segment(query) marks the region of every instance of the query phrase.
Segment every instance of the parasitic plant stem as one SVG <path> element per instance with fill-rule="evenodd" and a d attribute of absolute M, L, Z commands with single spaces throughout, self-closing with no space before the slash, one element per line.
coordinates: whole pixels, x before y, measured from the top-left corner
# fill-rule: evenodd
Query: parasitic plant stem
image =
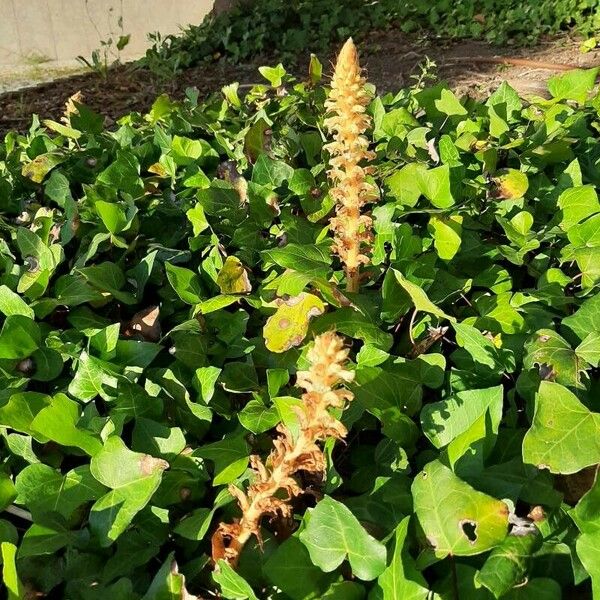
<path fill-rule="evenodd" d="M 337 204 L 336 215 L 329 223 L 335 237 L 333 249 L 344 265 L 347 291 L 358 292 L 360 283 L 360 266 L 369 263 L 370 259 L 365 253 L 372 239 L 372 218 L 362 213 L 363 206 L 377 198 L 377 190 L 366 178 L 370 171 L 362 165 L 375 157 L 374 153 L 368 150 L 369 140 L 363 135 L 371 125 L 371 118 L 365 113 L 370 98 L 365 89 L 366 80 L 362 77 L 356 48 L 351 37 L 344 45 L 338 57 L 331 84 L 331 89 L 326 105 L 329 115 L 323 123 L 334 138 L 326 147 L 330 155 L 330 169 L 328 174 L 334 185 L 330 192 Z"/>
<path fill-rule="evenodd" d="M 257 456 L 251 456 L 251 467 L 254 472 L 254 479 L 245 493 L 233 484 L 229 489 L 236 498 L 243 515 L 236 523 L 220 523 L 212 538 L 212 556 L 215 563 L 220 559 L 225 559 L 234 568 L 244 547 L 253 534 L 260 541 L 260 524 L 263 516 L 291 518 L 293 512 L 289 502 L 304 491 L 294 476 L 300 471 L 324 476 L 326 464 L 323 452 L 317 443 L 331 437 L 341 439 L 347 435 L 347 429 L 328 410 L 332 408 L 343 408 L 354 395 L 342 385 L 353 380 L 354 373 L 345 368 L 348 352 L 344 347 L 342 338 L 331 331 L 317 336 L 313 346 L 308 352 L 309 370 L 298 372 L 296 385 L 304 390 L 301 406 L 296 409 L 299 420 L 299 433 L 295 438 L 287 427 L 281 423 L 277 429 L 280 435 L 273 441 L 274 447 L 265 463 Z"/>

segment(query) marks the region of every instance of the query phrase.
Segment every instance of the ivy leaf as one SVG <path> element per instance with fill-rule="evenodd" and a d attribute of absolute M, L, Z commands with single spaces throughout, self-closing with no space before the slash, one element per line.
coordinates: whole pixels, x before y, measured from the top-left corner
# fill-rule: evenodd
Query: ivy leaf
<path fill-rule="evenodd" d="M 136 514 L 145 507 L 160 484 L 163 472 L 168 466 L 168 462 L 145 454 L 133 452 L 127 448 L 122 439 L 112 435 L 106 441 L 100 451 L 92 457 L 90 465 L 91 474 L 97 481 L 111 490 L 95 502 L 90 512 L 90 527 L 100 541 L 101 546 L 106 547 L 113 543 L 129 525 Z"/>
<path fill-rule="evenodd" d="M 272 188 L 276 188 L 280 186 L 285 182 L 291 180 L 294 174 L 294 169 L 284 162 L 279 160 L 272 159 L 268 155 L 263 153 L 258 158 L 254 166 L 252 173 L 252 182 L 262 185 L 267 185 Z"/>
<path fill-rule="evenodd" d="M 174 532 L 186 539 L 196 541 L 201 541 L 207 533 L 210 527 L 214 514 L 221 508 L 230 502 L 232 497 L 227 488 L 223 489 L 216 496 L 212 509 L 204 508 L 200 508 L 195 510 L 180 521 L 180 523 L 174 528 Z"/>
<path fill-rule="evenodd" d="M 314 333 L 321 333 L 333 329 L 344 335 L 363 340 L 366 344 L 371 344 L 385 350 L 389 350 L 393 343 L 393 337 L 388 333 L 382 330 L 376 321 L 369 315 L 359 313 L 358 311 L 351 307 L 345 307 L 316 318 L 311 328 Z"/>
<path fill-rule="evenodd" d="M 496 197 L 500 199 L 516 199 L 524 196 L 529 186 L 527 175 L 520 171 L 513 169 L 504 169 L 497 172 L 494 178 L 494 182 L 496 186 Z"/>
<path fill-rule="evenodd" d="M 429 227 L 432 233 L 434 240 L 434 245 L 440 258 L 447 261 L 452 260 L 459 250 L 461 244 L 462 222 L 463 220 L 461 216 L 452 216 L 449 218 L 441 218 L 431 215 L 429 222 Z"/>
<path fill-rule="evenodd" d="M 264 568 L 265 573 L 269 580 L 280 589 L 287 596 L 293 600 L 304 600 L 308 597 L 322 597 L 329 584 L 333 580 L 333 575 L 325 573 L 311 562 L 311 559 L 306 547 L 301 543 L 297 537 L 292 536 L 279 545 L 275 551 L 269 556 Z"/>
<path fill-rule="evenodd" d="M 156 574 L 151 584 L 142 600 L 193 600 L 186 588 L 185 581 L 185 576 L 179 572 L 178 566 L 174 559 L 174 551 L 168 555 L 163 564 Z"/>
<path fill-rule="evenodd" d="M 229 600 L 258 600 L 251 587 L 239 574 L 235 572 L 229 564 L 223 560 L 217 561 L 217 568 L 213 573 L 213 578 L 215 582 L 219 584 L 223 597 Z"/>
<path fill-rule="evenodd" d="M 282 248 L 275 248 L 263 252 L 262 255 L 265 259 L 274 263 L 284 268 L 295 270 L 302 274 L 309 275 L 314 278 L 323 278 L 327 279 L 330 268 L 331 255 L 328 247 L 320 246 L 304 246 L 299 244 L 291 243 Z"/>
<path fill-rule="evenodd" d="M 167 278 L 172 287 L 183 302 L 194 305 L 202 302 L 202 294 L 200 281 L 198 275 L 191 270 L 168 263 L 165 263 L 165 267 Z"/>
<path fill-rule="evenodd" d="M 509 507 L 503 502 L 476 490 L 453 474 L 451 470 L 438 461 L 432 461 L 414 479 L 412 486 L 415 513 L 428 540 L 434 549 L 437 557 L 442 558 L 449 556 L 468 556 L 482 553 L 500 544 L 507 535 Z"/>
<path fill-rule="evenodd" d="M 405 517 L 396 528 L 395 535 L 395 548 L 391 563 L 378 578 L 378 584 L 382 591 L 382 600 L 426 600 L 429 595 L 427 584 L 422 574 L 417 570 L 415 562 L 410 556 L 406 547 L 410 517 Z"/>
<path fill-rule="evenodd" d="M 466 323 L 452 323 L 456 333 L 456 340 L 457 344 L 465 349 L 471 356 L 475 362 L 482 364 L 491 368 L 496 368 L 497 364 L 497 352 L 493 343 L 487 338 L 476 328 Z"/>
<path fill-rule="evenodd" d="M 228 256 L 218 274 L 216 283 L 219 287 L 222 294 L 244 294 L 249 293 L 252 289 L 248 275 L 243 265 L 239 259 L 233 256 Z"/>
<path fill-rule="evenodd" d="M 448 89 L 442 89 L 439 100 L 435 100 L 435 106 L 440 112 L 449 116 L 458 115 L 462 116 L 467 114 L 467 110 L 462 105 L 454 93 Z"/>
<path fill-rule="evenodd" d="M 88 465 L 82 465 L 70 471 L 64 476 L 48 465 L 39 463 L 30 465 L 23 469 L 16 478 L 15 485 L 18 495 L 15 503 L 26 506 L 37 521 L 45 513 L 54 511 L 66 518 L 70 517 L 74 510 L 85 503 L 99 498 L 107 489 L 93 478 Z"/>
<path fill-rule="evenodd" d="M 560 384 L 548 381 L 542 381 L 535 399 L 535 411 L 532 425 L 523 439 L 523 462 L 535 465 L 540 469 L 545 468 L 554 473 L 568 474 L 575 473 L 588 466 L 600 463 L 600 414 L 592 412 L 582 404 L 574 394 Z"/>
<path fill-rule="evenodd" d="M 594 187 L 590 185 L 583 185 L 567 189 L 561 193 L 557 201 L 558 206 L 562 211 L 562 217 L 560 225 L 566 232 L 573 226 L 594 214 L 600 212 L 600 203 Z"/>
<path fill-rule="evenodd" d="M 30 319 L 34 319 L 34 312 L 32 308 L 28 306 L 21 296 L 14 292 L 5 285 L 0 285 L 0 312 L 8 317 L 14 315 L 21 315 Z"/>
<path fill-rule="evenodd" d="M 23 558 L 53 554 L 66 546 L 76 544 L 78 535 L 68 528 L 64 519 L 56 516 L 49 517 L 47 516 L 42 523 L 33 523 L 25 533 L 19 551 L 19 558 Z"/>
<path fill-rule="evenodd" d="M 564 385 L 582 388 L 581 374 L 588 366 L 583 356 L 578 355 L 564 339 L 554 331 L 549 329 L 541 329 L 536 332 L 525 345 L 524 367 L 528 369 L 545 367 L 550 369 L 550 377 L 556 382 Z M 595 350 L 595 344 L 591 343 L 588 348 L 591 356 Z M 587 348 L 583 346 L 584 356 Z"/>
<path fill-rule="evenodd" d="M 229 437 L 213 443 L 202 446 L 196 451 L 199 456 L 213 461 L 215 466 L 215 472 L 213 481 L 213 485 L 216 486 L 234 482 L 244 471 L 248 463 L 248 449 L 243 437 L 238 436 L 236 437 Z"/>
<path fill-rule="evenodd" d="M 24 165 L 22 169 L 22 175 L 27 178 L 36 183 L 41 183 L 49 172 L 68 158 L 64 155 L 57 152 L 50 152 L 45 154 L 41 154 L 36 157 L 30 162 Z"/>
<path fill-rule="evenodd" d="M 541 536 L 537 531 L 526 535 L 508 535 L 501 545 L 493 549 L 475 578 L 476 582 L 490 590 L 495 598 L 503 598 L 513 589 L 527 582 L 527 576 L 533 555 L 541 545 Z"/>
<path fill-rule="evenodd" d="M 386 564 L 386 551 L 383 545 L 365 531 L 351 511 L 344 505 L 330 497 L 326 495 L 310 513 L 310 517 L 305 528 L 300 534 L 300 539 L 308 550 L 313 563 L 326 572 L 334 571 L 347 557 L 352 569 L 353 574 L 360 579 L 367 581 L 374 579 L 384 571 Z"/>
<path fill-rule="evenodd" d="M 426 293 L 422 288 L 405 278 L 403 274 L 398 271 L 393 271 L 397 281 L 407 293 L 410 297 L 415 308 L 419 311 L 425 312 L 442 319 L 454 320 L 447 315 L 439 308 L 429 300 Z"/>
<path fill-rule="evenodd" d="M 516 119 L 522 108 L 522 103 L 517 93 L 507 82 L 503 82 L 496 91 L 492 93 L 486 103 L 490 119 L 490 134 L 496 138 L 500 137 L 509 130 L 509 123 Z"/>
<path fill-rule="evenodd" d="M 35 435 L 35 431 L 32 426 L 32 423 L 39 412 L 50 404 L 53 399 L 48 395 L 36 392 L 18 392 L 6 391 L 0 393 L 0 398 L 3 402 L 0 406 L 0 425 L 28 435 Z"/>
<path fill-rule="evenodd" d="M 576 312 L 562 320 L 562 326 L 574 332 L 581 341 L 590 333 L 600 331 L 600 294 L 595 294 L 584 301 Z"/>
<path fill-rule="evenodd" d="M 592 578 L 592 593 L 594 598 L 600 596 L 600 532 L 582 534 L 576 541 L 576 552 L 583 565 Z"/>
<path fill-rule="evenodd" d="M 115 161 L 110 164 L 107 168 L 98 175 L 97 182 L 128 193 L 135 197 L 143 191 L 143 185 L 142 180 L 139 175 L 139 164 L 137 159 L 131 151 L 127 150 L 118 150 Z"/>
<path fill-rule="evenodd" d="M 447 164 L 424 171 L 416 171 L 417 180 L 422 194 L 437 208 L 448 208 L 455 203 L 452 193 L 450 181 L 450 168 Z"/>
<path fill-rule="evenodd" d="M 41 334 L 38 324 L 29 317 L 21 314 L 15 314 L 6 317 L 0 333 L 0 359 L 15 359 L 26 358 L 35 352 L 41 344 Z"/>
<path fill-rule="evenodd" d="M 575 350 L 576 356 L 594 367 L 600 366 L 600 332 L 590 332 Z"/>
<path fill-rule="evenodd" d="M 598 70 L 598 68 L 590 69 L 574 69 L 562 74 L 556 75 L 550 78 L 548 82 L 548 90 L 555 99 L 560 100 L 573 100 L 581 104 L 585 102 L 588 95 L 594 87 Z"/>
<path fill-rule="evenodd" d="M 2 580 L 7 591 L 7 595 L 8 600 L 20 600 L 25 597 L 25 588 L 18 576 L 16 565 L 16 560 L 17 548 L 14 543 L 2 541 L 0 545 L 0 552 L 2 560 Z"/>
<path fill-rule="evenodd" d="M 79 426 L 81 411 L 80 405 L 61 392 L 52 397 L 51 404 L 38 412 L 31 424 L 31 428 L 35 435 L 40 436 L 44 439 L 50 439 L 62 445 L 75 447 L 79 448 L 91 456 L 95 455 L 103 446 L 97 436 Z"/>
<path fill-rule="evenodd" d="M 315 295 L 304 293 L 286 300 L 282 299 L 276 300 L 277 310 L 267 321 L 264 327 L 263 332 L 266 348 L 273 352 L 280 353 L 300 344 L 306 336 L 311 318 L 323 314 L 325 307 L 324 303 Z"/>
<path fill-rule="evenodd" d="M 591 576 L 593 593 L 596 594 L 600 592 L 600 544 L 600 480 L 596 477 L 592 488 L 586 492 L 576 505 L 569 513 L 581 533 L 577 540 L 576 545 L 577 554 L 588 572 Z"/>
<path fill-rule="evenodd" d="M 276 426 L 279 421 L 279 414 L 276 407 L 266 407 L 260 399 L 252 399 L 241 411 L 238 416 L 240 423 L 248 430 L 255 434 L 259 434 L 269 430 Z"/>
<path fill-rule="evenodd" d="M 448 446 L 448 455 L 452 465 L 469 450 L 479 455 L 479 465 L 483 467 L 483 457 L 492 449 L 502 417 L 503 401 L 503 390 L 502 385 L 490 388 L 475 390 L 467 390 L 461 391 L 441 401 L 426 404 L 421 411 L 421 421 L 424 433 L 437 448 Z M 483 447 L 481 452 L 477 451 L 475 445 L 479 441 Z"/>
<path fill-rule="evenodd" d="M 106 393 L 104 392 L 103 385 L 108 384 L 116 388 L 116 378 L 109 372 L 107 372 L 107 365 L 102 361 L 89 355 L 86 351 L 81 353 L 75 375 L 69 385 L 68 390 L 71 395 L 80 400 L 87 402 L 98 396 L 105 397 Z"/>
<path fill-rule="evenodd" d="M 280 87 L 282 84 L 282 80 L 286 73 L 285 69 L 280 62 L 276 67 L 272 67 L 262 66 L 258 69 L 262 76 L 269 81 L 272 87 Z"/>
<path fill-rule="evenodd" d="M 135 207 L 127 213 L 121 206 L 115 202 L 106 202 L 103 200 L 96 200 L 94 205 L 104 225 L 109 232 L 115 235 L 128 227 L 136 213 Z"/>

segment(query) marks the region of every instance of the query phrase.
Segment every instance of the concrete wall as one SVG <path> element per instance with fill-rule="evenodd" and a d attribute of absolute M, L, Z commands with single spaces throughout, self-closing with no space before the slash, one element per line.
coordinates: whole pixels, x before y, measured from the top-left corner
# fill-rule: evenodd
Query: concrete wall
<path fill-rule="evenodd" d="M 88 58 L 93 50 L 100 47 L 100 42 L 111 37 L 116 40 L 121 33 L 118 23 L 122 16 L 124 34 L 131 34 L 131 41 L 120 56 L 124 58 L 136 58 L 142 55 L 148 45 L 147 34 L 156 31 L 166 34 L 178 31 L 180 25 L 199 23 L 212 7 L 213 0 L 0 0 L 0 66 L 26 64 L 49 61 L 68 64 L 80 54 Z"/>

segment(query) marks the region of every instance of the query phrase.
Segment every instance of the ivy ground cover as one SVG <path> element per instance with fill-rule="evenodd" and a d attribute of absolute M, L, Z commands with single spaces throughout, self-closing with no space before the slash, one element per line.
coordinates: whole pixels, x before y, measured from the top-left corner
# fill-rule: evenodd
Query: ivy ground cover
<path fill-rule="evenodd" d="M 272 598 L 281 600 L 514 599 L 600 598 L 600 486 L 595 477 L 600 457 L 600 310 L 599 97 L 594 92 L 596 70 L 568 72 L 549 81 L 550 99 L 523 100 L 505 83 L 483 103 L 457 97 L 443 85 L 410 89 L 369 100 L 370 188 L 377 192 L 370 206 L 374 235 L 357 291 L 346 291 L 345 272 L 333 251 L 329 220 L 333 216 L 325 103 L 329 91 L 313 58 L 306 82 L 293 81 L 281 66 L 260 69 L 266 81 L 241 98 L 235 83 L 204 103 L 191 90 L 183 103 L 159 96 L 148 115 L 128 114 L 110 131 L 86 106 L 71 100 L 61 123 L 35 119 L 27 135 L 8 134 L 0 148 L 0 425 L 1 429 L 0 538 L 3 583 L 9 598 L 113 599 Z M 214 558 L 210 540 L 220 523 L 235 523 L 242 513 L 228 486 L 245 491 L 254 480 L 258 457 L 268 457 L 277 429 L 298 436 L 306 374 L 315 364 L 314 340 L 333 331 L 341 338 L 346 409 L 332 408 L 329 425 L 345 433 L 343 443 L 332 436 L 321 445 L 326 476 L 316 478 L 309 468 L 294 473 L 296 493 L 287 519 L 263 519 L 261 535 L 247 542 L 236 565 Z"/>

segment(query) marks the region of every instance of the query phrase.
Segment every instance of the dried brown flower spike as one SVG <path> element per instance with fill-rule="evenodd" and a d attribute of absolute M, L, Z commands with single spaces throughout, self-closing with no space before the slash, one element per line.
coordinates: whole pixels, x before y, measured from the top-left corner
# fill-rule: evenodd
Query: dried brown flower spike
<path fill-rule="evenodd" d="M 377 198 L 376 188 L 365 180 L 369 170 L 360 164 L 374 159 L 374 153 L 368 150 L 369 140 L 363 135 L 370 126 L 372 120 L 365 112 L 369 97 L 364 87 L 366 80 L 362 77 L 356 48 L 351 37 L 344 45 L 338 57 L 331 84 L 331 91 L 325 105 L 331 116 L 325 119 L 325 126 L 333 135 L 334 141 L 325 146 L 331 155 L 329 176 L 335 185 L 330 192 L 337 203 L 336 216 L 329 222 L 334 234 L 334 250 L 344 264 L 348 291 L 358 292 L 360 279 L 359 270 L 361 264 L 368 264 L 370 258 L 364 253 L 371 240 L 372 219 L 360 213 L 363 206 Z"/>
<path fill-rule="evenodd" d="M 274 447 L 265 464 L 258 456 L 251 456 L 251 466 L 255 474 L 254 480 L 245 493 L 235 486 L 230 486 L 230 491 L 236 498 L 242 513 L 241 519 L 233 524 L 220 523 L 212 538 L 212 556 L 215 563 L 221 558 L 235 566 L 243 547 L 253 534 L 260 540 L 260 524 L 263 516 L 278 517 L 292 517 L 292 511 L 289 501 L 304 492 L 293 476 L 300 471 L 317 474 L 323 477 L 325 470 L 325 456 L 317 443 L 331 437 L 342 439 L 347 433 L 345 426 L 328 412 L 330 408 L 342 408 L 354 395 L 342 385 L 353 380 L 354 373 L 345 368 L 348 352 L 344 347 L 342 338 L 331 331 L 318 336 L 308 354 L 310 365 L 309 370 L 297 373 L 297 385 L 305 391 L 302 396 L 303 404 L 297 410 L 300 428 L 296 439 L 282 423 L 278 427 L 279 436 L 274 440 Z"/>

